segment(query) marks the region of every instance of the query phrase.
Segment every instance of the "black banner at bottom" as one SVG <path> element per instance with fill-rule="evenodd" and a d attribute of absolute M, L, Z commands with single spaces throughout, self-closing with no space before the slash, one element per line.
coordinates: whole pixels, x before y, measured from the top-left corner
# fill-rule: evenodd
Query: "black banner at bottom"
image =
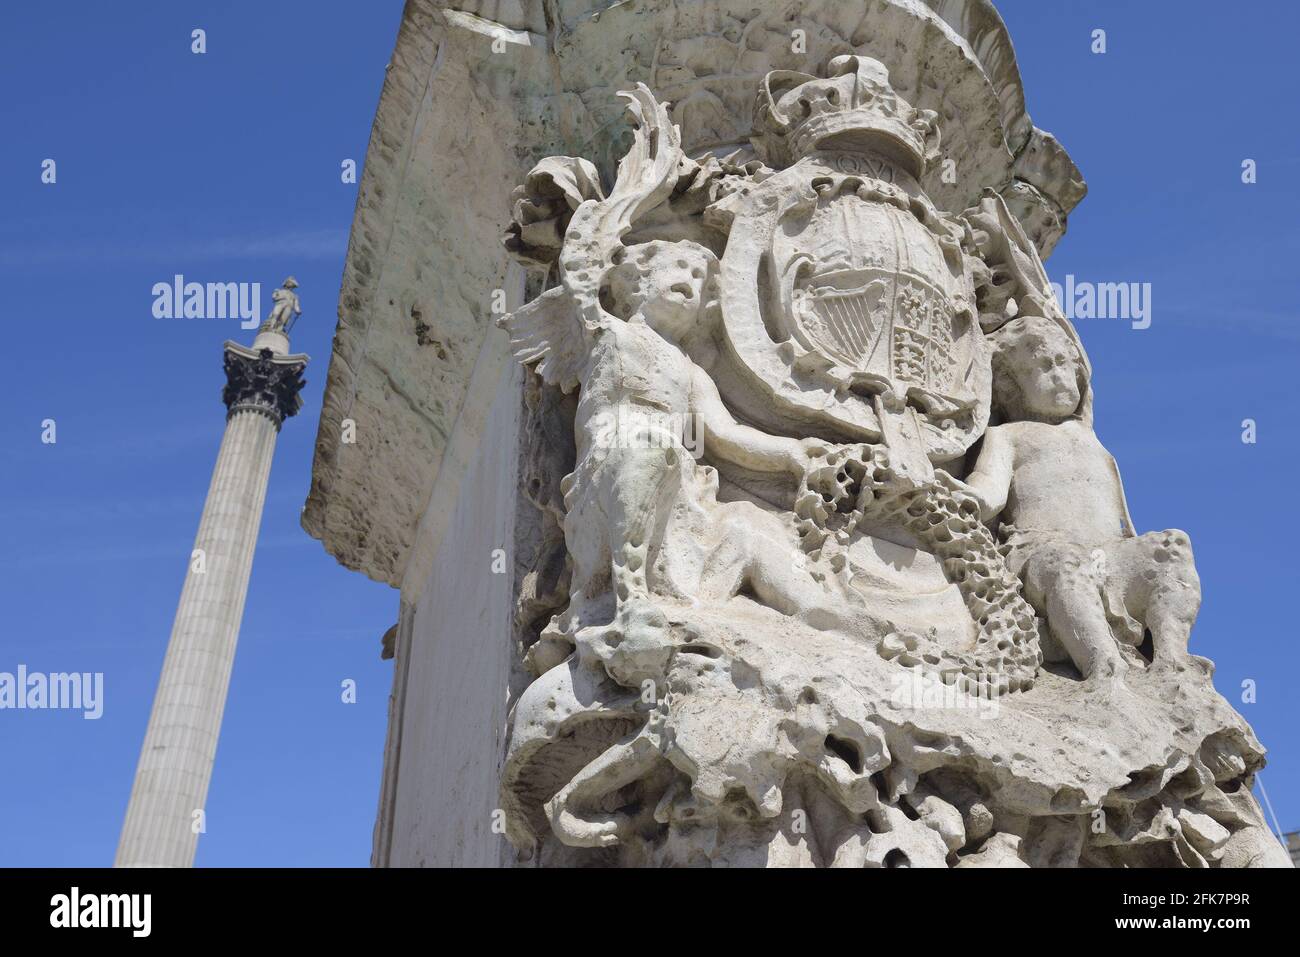
<path fill-rule="evenodd" d="M 473 871 L 263 870 L 37 870 L 0 870 L 0 917 L 7 941 L 77 936 L 79 943 L 142 940 L 212 943 L 291 940 L 297 945 L 315 941 L 335 945 L 351 940 L 378 947 L 393 935 L 456 927 L 465 933 L 507 931 L 517 935 L 559 919 L 580 920 L 584 937 L 605 922 L 614 933 L 639 937 L 656 931 L 718 933 L 731 943 L 754 933 L 762 942 L 773 929 L 793 930 L 809 919 L 829 932 L 834 924 L 916 935 L 918 946 L 951 935 L 1014 933 L 1020 941 L 1036 930 L 1077 937 L 1198 934 L 1227 943 L 1245 932 L 1288 934 L 1294 927 L 1298 885 L 1294 871 L 1011 871 L 734 871 L 726 872 L 477 870 Z"/>

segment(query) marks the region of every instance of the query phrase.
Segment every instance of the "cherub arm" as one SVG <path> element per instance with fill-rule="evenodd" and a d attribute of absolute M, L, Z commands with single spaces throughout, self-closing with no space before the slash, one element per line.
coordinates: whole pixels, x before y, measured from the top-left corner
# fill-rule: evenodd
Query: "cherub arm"
<path fill-rule="evenodd" d="M 980 453 L 974 468 L 963 482 L 979 502 L 982 521 L 987 523 L 1001 513 L 1007 503 L 1014 466 L 1014 445 L 1003 427 L 993 427 L 986 431 Z"/>
<path fill-rule="evenodd" d="M 821 448 L 824 444 L 807 442 L 783 436 L 774 436 L 736 421 L 724 404 L 712 378 L 697 366 L 692 369 L 691 413 L 700 417 L 706 452 L 743 468 L 760 472 L 784 472 L 798 477 L 802 475 L 805 461 L 811 457 L 813 447 Z"/>

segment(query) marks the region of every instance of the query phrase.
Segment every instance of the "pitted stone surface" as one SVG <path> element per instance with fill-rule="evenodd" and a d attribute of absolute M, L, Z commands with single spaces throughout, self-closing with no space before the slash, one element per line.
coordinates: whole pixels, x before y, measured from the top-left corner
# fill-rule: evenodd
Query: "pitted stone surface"
<path fill-rule="evenodd" d="M 1211 683 L 1212 664 L 1188 650 L 1201 596 L 1190 540 L 1180 530 L 1141 531 L 1129 515 L 1117 465 L 1092 431 L 1092 363 L 1053 297 L 1043 264 L 1087 188 L 1062 146 L 1028 119 L 1010 40 L 992 5 L 982 0 L 806 0 L 789 4 L 561 1 L 547 4 L 410 4 L 376 126 L 358 210 L 306 524 L 340 560 L 408 590 L 461 558 L 431 545 L 449 501 L 475 514 L 487 491 L 454 489 L 466 435 L 479 436 L 483 378 L 506 351 L 526 369 L 512 634 L 471 637 L 517 642 L 515 666 L 484 677 L 482 720 L 495 722 L 507 685 L 512 702 L 499 799 L 518 860 L 540 865 L 984 866 L 1284 866 L 1286 859 L 1249 792 L 1264 748 Z M 337 442 L 346 418 L 357 423 L 357 446 Z"/>

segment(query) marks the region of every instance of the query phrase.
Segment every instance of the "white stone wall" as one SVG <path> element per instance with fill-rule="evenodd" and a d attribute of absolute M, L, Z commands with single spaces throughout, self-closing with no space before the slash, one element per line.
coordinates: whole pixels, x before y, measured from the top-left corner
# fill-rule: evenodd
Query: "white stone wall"
<path fill-rule="evenodd" d="M 421 535 L 443 526 L 428 570 L 404 589 L 403 615 L 396 649 L 394 694 L 373 865 L 394 867 L 495 866 L 505 860 L 506 842 L 493 828 L 493 812 L 498 808 L 498 783 L 507 730 L 507 693 L 514 654 L 510 640 L 514 612 L 512 547 L 516 494 L 521 372 L 506 366 L 498 377 L 496 393 L 483 422 L 476 449 L 446 521 L 421 522 Z M 429 508 L 442 508 L 436 494 Z"/>

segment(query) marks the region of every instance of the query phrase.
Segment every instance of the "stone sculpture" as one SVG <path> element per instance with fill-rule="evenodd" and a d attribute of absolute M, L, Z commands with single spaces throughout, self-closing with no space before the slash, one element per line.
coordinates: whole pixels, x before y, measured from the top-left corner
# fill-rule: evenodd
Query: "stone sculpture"
<path fill-rule="evenodd" d="M 572 423 L 573 449 L 538 453 L 532 499 L 559 516 L 566 573 L 547 602 L 534 583 L 521 597 L 521 613 L 541 617 L 524 653 L 533 678 L 515 703 L 502 789 L 509 836 L 525 858 L 540 864 L 882 866 L 1231 866 L 1286 863 L 1249 793 L 1263 754 L 1249 727 L 1212 688 L 1209 663 L 1186 652 L 1200 596 L 1188 538 L 1179 531 L 1135 535 L 1113 461 L 1092 432 L 1090 367 L 1077 334 L 1053 302 L 1040 257 L 1058 236 L 1025 187 L 964 197 L 937 177 L 946 120 L 899 95 L 884 63 L 858 51 L 828 57 L 817 74 L 773 68 L 754 81 L 748 137 L 727 147 L 685 151 L 679 122 L 734 124 L 732 113 L 694 93 L 670 111 L 644 83 L 626 93 L 633 134 L 607 194 L 591 161 L 551 156 L 517 189 L 506 247 L 550 287 L 502 321 L 516 358 L 537 373 L 528 391 L 535 414 Z M 947 117 L 960 138 L 969 118 Z"/>
<path fill-rule="evenodd" d="M 1193 661 L 1205 667 L 1209 662 L 1187 655 L 1187 643 L 1201 599 L 1188 536 L 1177 529 L 1135 536 L 1116 465 L 1078 413 L 1087 387 L 1081 355 L 1058 327 L 1038 319 L 1017 318 L 994 333 L 996 391 L 1006 424 L 990 427 L 968 486 L 981 503 L 981 517 L 988 522 L 999 515 L 1012 566 L 1020 571 L 1027 597 L 1047 622 L 1053 635 L 1085 677 L 1118 676 L 1128 668 L 1115 640 L 1139 647 L 1148 628 L 1153 640 L 1151 668 L 1180 670 Z"/>
<path fill-rule="evenodd" d="M 288 332 L 296 318 L 302 312 L 299 296 L 293 291 L 299 284 L 291 275 L 272 293 L 273 307 L 262 328 L 265 331 Z"/>
<path fill-rule="evenodd" d="M 511 251 L 555 277 L 551 289 L 503 320 L 517 357 L 563 394 L 576 390 L 576 467 L 563 479 L 564 540 L 571 566 L 568 602 L 525 655 L 536 677 L 516 703 L 503 790 L 512 841 L 544 863 L 884 866 L 988 866 L 1275 862 L 1279 855 L 1243 782 L 1262 758 L 1253 734 L 1209 685 L 1209 665 L 1185 651 L 1200 594 L 1187 537 L 1177 531 L 1134 537 L 1115 465 L 1092 433 L 1087 361 L 1075 332 L 1053 304 L 1037 252 L 997 193 L 960 215 L 940 211 L 921 184 L 938 146 L 935 117 L 898 97 L 881 62 L 852 54 L 829 60 L 825 77 L 772 71 L 761 82 L 750 153 L 686 157 L 666 107 L 644 85 L 627 94 L 636 130 L 607 196 L 592 165 L 566 156 L 544 161 L 516 195 Z M 905 688 L 948 688 L 947 706 L 932 707 Z M 1089 727 L 1124 736 L 1121 749 L 1101 749 Z M 1155 648 L 1149 662 L 1139 651 L 1148 628 Z"/>

